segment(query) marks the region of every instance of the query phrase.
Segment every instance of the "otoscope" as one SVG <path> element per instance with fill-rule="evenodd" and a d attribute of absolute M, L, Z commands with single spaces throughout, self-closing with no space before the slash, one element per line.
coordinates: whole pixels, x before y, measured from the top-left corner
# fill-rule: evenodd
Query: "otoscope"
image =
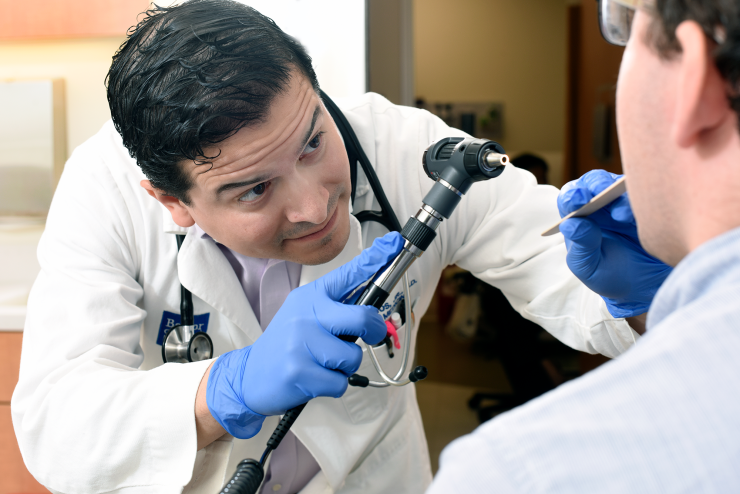
<path fill-rule="evenodd" d="M 380 310 L 395 286 L 414 261 L 424 253 L 436 236 L 436 230 L 444 219 L 448 219 L 464 195 L 474 182 L 482 181 L 497 177 L 504 171 L 504 165 L 510 161 L 503 148 L 496 142 L 484 139 L 449 137 L 434 142 L 424 153 L 422 160 L 424 171 L 435 183 L 422 201 L 422 205 L 416 214 L 408 220 L 401 232 L 405 241 L 401 252 L 372 278 L 354 305 L 371 305 Z M 240 462 L 234 475 L 222 488 L 221 494 L 256 494 L 264 476 L 264 465 L 270 453 L 277 448 L 306 404 L 302 404 L 286 412 L 273 433 L 260 460 L 246 459 Z M 397 385 L 402 385 L 424 379 L 428 373 L 425 367 L 419 365 L 409 374 L 408 381 L 391 383 Z M 350 385 L 364 387 L 370 382 L 367 377 L 354 374 L 348 380 Z M 373 351 L 368 351 L 377 370 L 381 370 Z M 339 337 L 347 341 L 355 341 L 355 336 Z"/>

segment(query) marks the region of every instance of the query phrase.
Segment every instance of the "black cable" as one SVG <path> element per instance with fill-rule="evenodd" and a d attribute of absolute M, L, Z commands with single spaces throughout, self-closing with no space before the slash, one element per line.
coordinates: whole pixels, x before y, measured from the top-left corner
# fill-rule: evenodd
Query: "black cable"
<path fill-rule="evenodd" d="M 293 408 L 287 411 L 283 417 L 270 438 L 267 443 L 267 447 L 274 451 L 278 446 L 302 411 L 305 408 L 306 404 L 304 403 Z"/>
<path fill-rule="evenodd" d="M 190 291 L 181 284 L 181 299 L 180 308 L 181 318 L 180 325 L 185 326 L 194 326 L 194 309 L 192 295 Z M 180 235 L 176 235 L 178 253 L 185 238 L 185 235 Z"/>
<path fill-rule="evenodd" d="M 264 466 L 271 452 L 277 448 L 287 433 L 306 405 L 302 404 L 286 412 L 268 441 L 267 446 L 259 462 L 253 459 L 246 459 L 240 462 L 235 473 L 222 489 L 220 494 L 256 494 L 264 477 Z"/>
<path fill-rule="evenodd" d="M 232 477 L 223 487 L 220 492 L 222 494 L 255 494 L 259 488 L 264 476 L 264 471 L 262 466 L 256 460 L 250 459 L 245 459 L 240 462 L 235 473 Z"/>
<path fill-rule="evenodd" d="M 375 221 L 382 224 L 390 231 L 401 231 L 401 225 L 385 194 L 379 179 L 360 144 L 358 139 L 351 126 L 339 108 L 322 90 L 320 95 L 326 107 L 342 135 L 352 166 L 353 156 L 361 165 L 373 192 L 381 208 L 381 211 L 362 211 L 355 216 L 359 221 Z M 354 201 L 355 187 L 353 182 L 352 200 Z M 356 181 L 356 170 L 353 177 Z"/>

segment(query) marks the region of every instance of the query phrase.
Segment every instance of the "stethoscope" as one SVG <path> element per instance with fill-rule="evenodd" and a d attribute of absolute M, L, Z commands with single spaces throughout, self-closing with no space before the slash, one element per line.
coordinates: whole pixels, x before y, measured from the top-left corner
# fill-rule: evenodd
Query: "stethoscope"
<path fill-rule="evenodd" d="M 351 189 L 351 202 L 354 203 L 358 173 L 357 164 L 359 163 L 380 206 L 380 211 L 366 210 L 353 214 L 361 224 L 368 222 L 377 222 L 390 231 L 401 232 L 402 228 L 395 213 L 386 196 L 382 186 L 354 131 L 344 115 L 335 104 L 324 92 L 320 91 L 321 98 L 339 130 L 344 142 L 350 165 Z M 195 331 L 192 295 L 181 283 L 181 301 L 180 305 L 181 323 L 167 330 L 164 335 L 162 347 L 162 356 L 165 363 L 173 362 L 180 363 L 194 362 L 211 359 L 213 355 L 213 342 L 206 332 Z M 355 374 L 349 378 L 349 383 L 354 386 L 388 387 L 405 385 L 412 381 L 408 379 L 399 381 L 402 376 L 408 373 L 411 344 L 411 331 L 409 328 L 404 339 L 400 368 L 392 378 L 384 371 L 373 347 L 359 340 L 357 342 L 366 348 L 373 364 L 383 382 L 373 381 Z M 403 307 L 402 321 L 410 328 L 413 323 L 408 274 L 404 273 L 402 279 L 404 298 L 400 303 Z M 389 356 L 393 357 L 391 339 L 387 338 L 380 346 L 385 345 L 388 349 Z M 186 236 L 177 234 L 176 237 L 178 252 Z M 414 381 L 425 376 L 425 372 L 420 371 L 411 375 Z"/>

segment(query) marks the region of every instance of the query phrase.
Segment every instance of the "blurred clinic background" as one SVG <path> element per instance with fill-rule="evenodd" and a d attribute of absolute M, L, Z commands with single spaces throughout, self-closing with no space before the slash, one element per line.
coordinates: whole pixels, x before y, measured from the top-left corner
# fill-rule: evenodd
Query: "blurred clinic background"
<path fill-rule="evenodd" d="M 621 173 L 614 118 L 614 96 L 622 49 L 605 44 L 598 32 L 596 2 L 589 0 L 245 0 L 307 46 L 323 88 L 333 99 L 375 91 L 397 104 L 421 107 L 473 135 L 500 141 L 517 166 L 530 170 L 540 182 L 559 186 L 595 167 Z M 17 379 L 27 296 L 39 268 L 35 253 L 55 185 L 70 154 L 110 118 L 103 82 L 113 55 L 148 4 L 148 0 L 36 0 L 32 2 L 0 0 L 0 273 L 0 379 L 0 494 L 47 492 L 25 471 L 10 422 L 10 398 Z M 416 385 L 434 468 L 443 446 L 483 422 L 599 365 L 604 359 L 570 350 L 513 311 L 501 293 L 454 266 L 443 273 L 434 302 L 424 318 L 418 342 L 418 359 L 431 369 L 428 379 Z"/>

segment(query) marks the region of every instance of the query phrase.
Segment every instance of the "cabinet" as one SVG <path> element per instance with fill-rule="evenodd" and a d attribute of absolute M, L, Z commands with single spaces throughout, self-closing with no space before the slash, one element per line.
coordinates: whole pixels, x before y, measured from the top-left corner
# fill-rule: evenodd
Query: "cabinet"
<path fill-rule="evenodd" d="M 13 0 L 0 0 L 0 11 L 4 13 L 0 18 L 0 40 L 25 40 L 59 38 L 74 38 L 116 36 L 123 36 L 129 27 L 137 23 L 137 16 L 149 7 L 149 0 L 102 0 L 94 1 L 66 0 L 37 0 L 30 4 Z"/>
<path fill-rule="evenodd" d="M 564 171 L 566 180 L 573 180 L 593 169 L 603 169 L 615 173 L 622 173 L 616 126 L 616 84 L 624 48 L 608 44 L 601 35 L 599 30 L 597 3 L 585 1 L 568 7 L 568 94 L 565 162 L 568 168 Z"/>
<path fill-rule="evenodd" d="M 0 332 L 0 345 L 6 352 L 0 360 L 0 494 L 35 494 L 48 493 L 48 491 L 35 480 L 27 470 L 24 464 L 18 447 L 11 420 L 10 403 L 12 393 L 18 379 L 22 337 L 22 332 Z"/>

